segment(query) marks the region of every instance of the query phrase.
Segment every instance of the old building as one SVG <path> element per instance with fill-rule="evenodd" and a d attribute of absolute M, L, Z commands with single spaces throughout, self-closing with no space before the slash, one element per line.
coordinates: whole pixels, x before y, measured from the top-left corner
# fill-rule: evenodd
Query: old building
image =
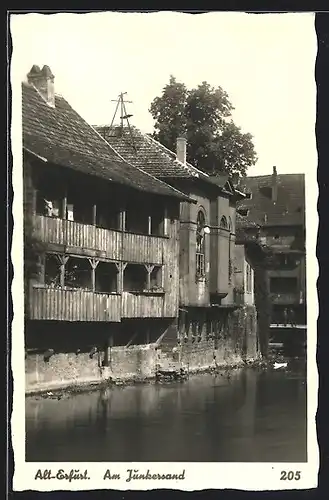
<path fill-rule="evenodd" d="M 141 373 L 143 353 L 134 350 L 118 351 L 117 346 L 141 345 L 154 343 L 161 338 L 178 315 L 179 265 L 179 209 L 181 200 L 190 205 L 189 197 L 161 180 L 120 158 L 105 141 L 54 89 L 54 76 L 49 68 L 33 66 L 22 86 L 23 153 L 25 239 L 25 335 L 27 383 L 29 387 L 80 380 L 84 381 L 99 380 L 107 367 L 110 375 L 113 367 L 134 374 Z"/>
<path fill-rule="evenodd" d="M 191 366 L 198 364 L 204 366 L 211 364 L 214 358 L 230 357 L 246 355 L 246 328 L 253 339 L 248 350 L 248 355 L 255 357 L 257 353 L 255 308 L 252 295 L 236 294 L 236 285 L 241 288 L 247 283 L 250 289 L 253 271 L 250 267 L 247 281 L 236 279 L 237 273 L 244 273 L 247 268 L 243 263 L 244 255 L 235 245 L 235 226 L 236 202 L 245 198 L 244 194 L 236 189 L 227 176 L 212 177 L 194 167 L 186 161 L 186 139 L 177 138 L 177 149 L 175 153 L 169 150 L 148 135 L 144 134 L 135 127 L 109 127 L 99 126 L 98 131 L 125 160 L 178 189 L 194 200 L 194 204 L 182 200 L 180 210 L 180 262 L 179 313 L 177 331 L 173 328 L 165 340 L 168 348 L 178 344 L 180 348 L 181 358 Z M 245 321 L 246 314 L 249 319 Z"/>
<path fill-rule="evenodd" d="M 282 338 L 286 335 L 293 333 L 303 338 L 306 327 L 306 263 L 305 240 L 305 186 L 303 174 L 279 174 L 275 166 L 271 175 L 247 177 L 244 184 L 252 196 L 239 202 L 240 224 L 244 229 L 245 233 L 251 235 L 257 233 L 259 240 L 270 248 L 274 255 L 271 264 L 267 270 L 267 285 L 271 306 L 270 324 L 272 338 Z"/>

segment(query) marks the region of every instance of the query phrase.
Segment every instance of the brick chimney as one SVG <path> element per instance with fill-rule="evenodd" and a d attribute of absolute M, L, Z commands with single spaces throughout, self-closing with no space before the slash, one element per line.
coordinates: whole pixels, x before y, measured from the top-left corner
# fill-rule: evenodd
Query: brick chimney
<path fill-rule="evenodd" d="M 272 201 L 275 203 L 277 200 L 277 171 L 276 166 L 273 166 L 272 181 Z"/>
<path fill-rule="evenodd" d="M 34 86 L 39 92 L 48 105 L 55 108 L 54 76 L 48 66 L 44 65 L 41 71 L 40 67 L 34 64 L 27 76 L 28 82 L 29 84 L 33 84 Z"/>
<path fill-rule="evenodd" d="M 176 156 L 179 161 L 185 165 L 186 163 L 186 158 L 187 142 L 186 138 L 182 137 L 178 137 L 177 139 L 176 146 Z"/>

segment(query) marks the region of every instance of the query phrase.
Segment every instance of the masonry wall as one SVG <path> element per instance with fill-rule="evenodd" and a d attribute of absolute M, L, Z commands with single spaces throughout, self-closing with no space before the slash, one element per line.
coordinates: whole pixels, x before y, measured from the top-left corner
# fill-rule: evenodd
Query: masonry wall
<path fill-rule="evenodd" d="M 30 393 L 34 391 L 48 390 L 73 386 L 78 386 L 104 382 L 113 379 L 117 379 L 124 380 L 142 378 L 151 378 L 155 376 L 159 353 L 154 343 L 146 345 L 125 347 L 118 346 L 110 348 L 107 354 L 109 361 L 108 366 L 103 366 L 103 361 L 106 356 L 105 352 L 96 353 L 92 358 L 86 353 L 57 353 L 50 357 L 49 361 L 45 361 L 43 354 L 28 354 L 25 361 L 25 370 L 26 392 Z"/>
<path fill-rule="evenodd" d="M 245 306 L 229 313 L 224 327 L 219 331 L 213 331 L 213 338 L 209 339 L 201 337 L 201 340 L 188 338 L 185 342 L 182 338 L 178 351 L 179 359 L 183 367 L 190 371 L 196 371 L 211 368 L 230 366 L 241 364 L 245 361 L 251 361 L 257 359 L 259 355 L 257 331 L 257 318 L 255 306 Z"/>

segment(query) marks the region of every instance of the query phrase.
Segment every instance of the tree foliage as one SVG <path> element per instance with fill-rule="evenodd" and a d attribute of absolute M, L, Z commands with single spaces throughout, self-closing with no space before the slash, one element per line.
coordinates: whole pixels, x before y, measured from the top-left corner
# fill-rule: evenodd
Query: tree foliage
<path fill-rule="evenodd" d="M 150 105 L 150 112 L 155 122 L 153 137 L 171 150 L 175 150 L 177 137 L 184 135 L 187 140 L 187 160 L 197 167 L 213 175 L 224 173 L 237 176 L 245 176 L 248 168 L 256 163 L 257 159 L 251 134 L 242 132 L 232 119 L 232 112 L 234 108 L 230 101 L 227 93 L 220 87 L 215 88 L 204 82 L 189 91 L 184 84 L 177 81 L 174 76 L 170 76 L 169 82 L 164 88 L 161 96 L 155 98 Z"/>

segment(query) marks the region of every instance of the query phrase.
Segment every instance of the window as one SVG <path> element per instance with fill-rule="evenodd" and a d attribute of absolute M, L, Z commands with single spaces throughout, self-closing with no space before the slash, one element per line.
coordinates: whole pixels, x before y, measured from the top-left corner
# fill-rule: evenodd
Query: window
<path fill-rule="evenodd" d="M 61 263 L 60 259 L 57 255 L 53 254 L 46 254 L 45 257 L 45 284 L 51 286 L 60 286 L 61 267 Z"/>
<path fill-rule="evenodd" d="M 103 262 L 99 262 L 95 269 L 95 291 L 103 293 L 114 293 L 118 291 L 118 267 L 113 263 Z"/>
<path fill-rule="evenodd" d="M 204 232 L 205 224 L 205 217 L 203 211 L 199 210 L 197 217 L 196 240 L 196 274 L 197 278 L 201 278 L 205 276 L 205 230 Z"/>
<path fill-rule="evenodd" d="M 152 205 L 148 205 L 141 203 L 135 201 L 133 204 L 129 204 L 126 206 L 125 219 L 125 231 L 140 234 L 160 236 L 164 235 L 165 231 L 165 211 L 163 206 Z M 136 210 L 136 205 L 139 208 Z"/>
<path fill-rule="evenodd" d="M 115 206 L 114 204 L 107 201 L 97 201 L 96 212 L 96 226 L 101 228 L 108 229 L 113 229 L 118 230 L 120 227 L 120 209 L 119 205 Z"/>
<path fill-rule="evenodd" d="M 65 271 L 64 284 L 66 287 L 73 288 L 92 289 L 92 269 L 90 263 L 88 259 L 73 257 L 69 257 L 65 265 Z"/>
<path fill-rule="evenodd" d="M 233 271 L 232 252 L 232 247 L 231 236 L 232 230 L 233 230 L 231 217 L 229 217 L 229 254 L 228 269 L 228 273 L 229 283 L 233 282 L 232 281 Z"/>
<path fill-rule="evenodd" d="M 245 290 L 247 293 L 251 293 L 252 291 L 252 269 L 248 262 L 247 264 L 246 262 L 246 285 Z"/>
<path fill-rule="evenodd" d="M 228 225 L 227 220 L 225 216 L 222 216 L 220 223 L 220 227 L 226 229 L 228 228 Z"/>

